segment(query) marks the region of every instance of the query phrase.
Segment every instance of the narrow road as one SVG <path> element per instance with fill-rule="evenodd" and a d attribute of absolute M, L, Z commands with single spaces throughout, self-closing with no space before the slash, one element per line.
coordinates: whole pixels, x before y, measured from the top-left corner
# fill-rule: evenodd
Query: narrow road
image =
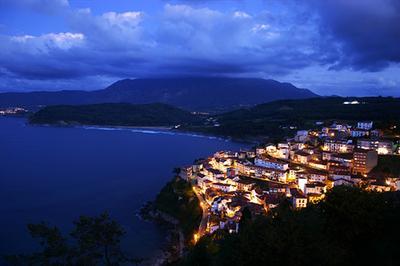
<path fill-rule="evenodd" d="M 210 214 L 208 204 L 204 198 L 199 188 L 195 186 L 193 186 L 193 189 L 200 203 L 200 205 L 202 209 L 202 218 L 199 227 L 198 234 L 199 238 L 205 234 L 206 232 L 207 234 L 207 226 Z"/>

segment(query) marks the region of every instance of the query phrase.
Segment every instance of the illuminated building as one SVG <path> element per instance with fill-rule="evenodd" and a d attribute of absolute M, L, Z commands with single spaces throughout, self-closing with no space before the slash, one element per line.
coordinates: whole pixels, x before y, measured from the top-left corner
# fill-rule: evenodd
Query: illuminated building
<path fill-rule="evenodd" d="M 357 149 L 354 151 L 353 158 L 353 172 L 356 174 L 360 174 L 365 175 L 371 171 L 377 164 L 378 163 L 378 159 L 377 152 L 373 150 L 369 150 Z"/>

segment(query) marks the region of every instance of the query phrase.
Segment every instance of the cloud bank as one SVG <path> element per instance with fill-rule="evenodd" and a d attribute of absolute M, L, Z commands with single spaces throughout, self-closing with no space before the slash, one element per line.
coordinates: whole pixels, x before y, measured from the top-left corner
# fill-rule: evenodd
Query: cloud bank
<path fill-rule="evenodd" d="M 191 5 L 192 1 L 160 1 L 161 9 L 152 11 L 133 8 L 127 11 L 117 12 L 112 10 L 99 13 L 87 8 L 76 8 L 66 0 L 23 0 L 15 1 L 3 0 L 0 5 L 11 10 L 26 9 L 48 15 L 57 15 L 65 22 L 68 30 L 38 34 L 14 34 L 0 35 L 0 90 L 22 89 L 95 89 L 120 78 L 134 77 L 181 76 L 239 76 L 271 77 L 295 82 L 299 85 L 314 85 L 304 81 L 308 77 L 313 81 L 318 73 L 312 73 L 316 68 L 321 74 L 321 82 L 335 72 L 344 82 L 358 73 L 378 73 L 373 88 L 383 87 L 398 88 L 400 79 L 387 79 L 398 66 L 400 59 L 400 24 L 400 0 L 328 0 L 324 1 L 310 0 L 265 1 L 257 11 L 237 8 L 211 8 L 206 3 Z M 243 1 L 232 1 L 230 7 L 235 7 L 234 3 Z"/>

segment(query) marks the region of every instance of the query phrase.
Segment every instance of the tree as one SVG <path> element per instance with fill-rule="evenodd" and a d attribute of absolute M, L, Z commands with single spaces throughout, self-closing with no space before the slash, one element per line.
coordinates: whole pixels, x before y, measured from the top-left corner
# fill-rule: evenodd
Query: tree
<path fill-rule="evenodd" d="M 177 167 L 176 166 L 173 170 L 173 174 L 176 176 L 178 176 L 181 172 L 181 168 Z"/>
<path fill-rule="evenodd" d="M 89 264 L 91 263 L 96 264 L 100 261 L 104 261 L 105 265 L 117 265 L 124 260 L 124 257 L 120 247 L 120 240 L 124 233 L 124 232 L 120 225 L 115 221 L 111 220 L 108 213 L 104 213 L 97 217 L 91 217 L 81 216 L 78 221 L 74 222 L 76 228 L 72 231 L 71 236 L 76 239 L 78 244 L 77 255 L 78 260 Z"/>
<path fill-rule="evenodd" d="M 38 240 L 42 248 L 42 251 L 28 255 L 20 255 L 6 256 L 5 259 L 11 265 L 43 265 L 47 266 L 92 265 L 100 265 L 115 266 L 119 265 L 123 262 L 130 262 L 138 266 L 145 259 L 133 258 L 129 258 L 124 255 L 120 245 L 121 239 L 125 233 L 121 226 L 115 221 L 111 219 L 108 213 L 103 213 L 98 216 L 93 217 L 81 216 L 78 220 L 74 222 L 75 227 L 70 234 L 71 239 L 64 238 L 57 227 L 52 227 L 45 223 L 31 224 L 27 225 L 30 235 L 34 238 Z"/>
<path fill-rule="evenodd" d="M 291 209 L 285 200 L 275 209 L 265 216 L 257 216 L 252 219 L 242 217 L 240 230 L 238 234 L 232 234 L 218 240 L 218 252 L 212 252 L 204 247 L 204 243 L 200 241 L 187 256 L 193 261 L 184 261 L 184 265 L 280 265 L 392 265 L 398 265 L 398 241 L 400 234 L 398 227 L 400 220 L 400 192 L 379 193 L 368 191 L 359 188 L 344 186 L 335 187 L 327 193 L 325 199 L 316 204 L 310 204 L 306 208 L 299 210 Z M 248 217 L 243 209 L 243 217 Z M 203 253 L 203 257 L 198 255 Z M 202 263 L 206 257 L 206 262 Z"/>
<path fill-rule="evenodd" d="M 8 263 L 12 265 L 72 265 L 71 259 L 69 255 L 71 251 L 67 244 L 66 239 L 62 235 L 60 231 L 57 227 L 51 227 L 43 222 L 38 224 L 28 224 L 27 227 L 29 232 L 32 237 L 38 240 L 43 250 L 40 252 L 34 253 L 30 255 L 20 255 L 6 256 L 5 258 Z"/>
<path fill-rule="evenodd" d="M 246 226 L 251 223 L 252 217 L 252 215 L 248 207 L 245 207 L 242 212 L 242 215 L 239 224 L 239 230 L 241 230 L 245 229 Z"/>
<path fill-rule="evenodd" d="M 144 260 L 143 258 L 134 258 L 130 260 L 133 264 L 137 266 L 141 264 Z"/>

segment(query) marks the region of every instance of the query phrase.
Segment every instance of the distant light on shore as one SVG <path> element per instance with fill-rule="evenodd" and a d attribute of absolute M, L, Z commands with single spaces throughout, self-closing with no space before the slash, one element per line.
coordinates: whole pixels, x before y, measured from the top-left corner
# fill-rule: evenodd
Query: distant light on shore
<path fill-rule="evenodd" d="M 361 104 L 360 103 L 359 101 L 346 101 L 344 102 L 343 103 L 343 104 L 348 105 L 350 104 L 351 105 Z"/>

